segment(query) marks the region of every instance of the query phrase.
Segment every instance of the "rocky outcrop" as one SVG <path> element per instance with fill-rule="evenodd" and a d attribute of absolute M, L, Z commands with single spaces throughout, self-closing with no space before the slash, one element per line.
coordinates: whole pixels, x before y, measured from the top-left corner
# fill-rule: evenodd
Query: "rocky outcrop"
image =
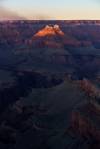
<path fill-rule="evenodd" d="M 73 130 L 74 130 L 75 133 L 78 133 L 82 136 L 88 138 L 94 138 L 99 141 L 100 141 L 100 130 L 99 130 L 93 125 L 89 119 L 78 112 L 73 112 L 72 115 L 72 125 L 71 125 Z"/>
<path fill-rule="evenodd" d="M 41 29 L 35 33 L 33 37 L 29 40 L 29 43 L 30 47 L 35 48 L 40 48 L 38 49 L 43 48 L 53 48 L 51 49 L 55 48 L 59 49 L 63 48 L 63 43 L 62 41 L 64 36 L 64 32 L 60 29 L 59 25 L 53 25 L 55 26 L 51 25 L 47 25 L 42 29 Z"/>
<path fill-rule="evenodd" d="M 86 79 L 84 79 L 80 81 L 80 86 L 83 91 L 85 91 L 86 94 L 92 98 L 99 97 L 100 97 L 100 89 L 98 88 L 94 85 L 88 80 Z"/>
<path fill-rule="evenodd" d="M 85 92 L 86 98 L 85 103 L 83 104 L 79 104 L 73 111 L 71 117 L 71 128 L 73 133 L 79 135 L 83 138 L 84 138 L 89 141 L 90 145 L 90 148 L 97 149 L 99 149 L 100 147 L 100 116 L 100 103 L 99 105 L 100 97 L 100 90 L 88 80 L 86 79 L 81 80 L 83 81 L 79 81 L 80 88 Z M 92 143 L 92 147 L 91 145 Z"/>
<path fill-rule="evenodd" d="M 49 36 L 58 35 L 62 35 L 63 37 L 64 34 L 62 30 L 60 29 L 59 25 L 53 25 L 55 26 L 47 25 L 46 24 L 45 28 L 42 29 L 37 32 L 34 36 L 35 37 L 40 37 Z"/>

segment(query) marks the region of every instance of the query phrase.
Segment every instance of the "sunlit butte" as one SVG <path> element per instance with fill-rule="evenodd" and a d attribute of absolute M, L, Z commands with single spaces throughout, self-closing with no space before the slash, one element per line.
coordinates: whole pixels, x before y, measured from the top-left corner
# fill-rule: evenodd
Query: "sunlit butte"
<path fill-rule="evenodd" d="M 73 19 L 95 19 L 99 20 L 100 18 L 100 4 L 99 0 L 83 0 L 85 1 L 79 0 L 1 0 L 0 3 L 0 19 L 37 19 L 62 19 L 60 20 L 67 19 L 65 20 L 70 19 L 68 20 Z"/>
<path fill-rule="evenodd" d="M 38 37 L 44 37 L 48 35 L 49 36 L 54 36 L 58 35 L 63 36 L 64 34 L 60 29 L 59 25 L 50 26 L 48 25 L 33 36 Z"/>

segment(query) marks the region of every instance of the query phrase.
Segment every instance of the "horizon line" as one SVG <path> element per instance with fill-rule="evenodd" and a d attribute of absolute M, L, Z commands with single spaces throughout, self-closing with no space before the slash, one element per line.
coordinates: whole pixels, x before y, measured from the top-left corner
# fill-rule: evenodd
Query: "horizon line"
<path fill-rule="evenodd" d="M 0 21 L 100 21 L 100 19 L 0 19 Z"/>

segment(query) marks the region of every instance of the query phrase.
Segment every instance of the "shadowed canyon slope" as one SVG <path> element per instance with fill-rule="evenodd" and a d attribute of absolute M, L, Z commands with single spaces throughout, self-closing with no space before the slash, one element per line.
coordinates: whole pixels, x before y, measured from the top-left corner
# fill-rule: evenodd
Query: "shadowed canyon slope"
<path fill-rule="evenodd" d="M 0 24 L 0 149 L 67 149 L 100 149 L 100 73 L 100 21 L 35 21 L 1 21 Z"/>

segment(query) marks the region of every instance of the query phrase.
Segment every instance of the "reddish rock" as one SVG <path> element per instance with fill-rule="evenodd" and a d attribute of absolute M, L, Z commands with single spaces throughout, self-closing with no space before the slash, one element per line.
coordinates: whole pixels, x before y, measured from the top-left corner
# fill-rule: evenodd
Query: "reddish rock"
<path fill-rule="evenodd" d="M 58 35 L 56 34 L 61 35 L 63 36 L 64 34 L 61 30 L 59 26 L 60 25 L 56 25 L 52 26 L 48 25 L 46 27 L 38 31 L 34 36 L 35 37 L 40 37 L 49 36 Z"/>

